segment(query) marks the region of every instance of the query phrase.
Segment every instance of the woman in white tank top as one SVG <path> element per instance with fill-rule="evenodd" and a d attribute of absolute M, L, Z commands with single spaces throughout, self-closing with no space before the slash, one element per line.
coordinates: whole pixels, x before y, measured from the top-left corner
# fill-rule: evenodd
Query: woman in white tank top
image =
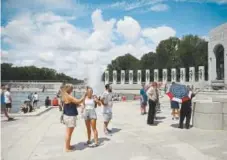
<path fill-rule="evenodd" d="M 95 97 L 93 95 L 93 90 L 90 88 L 88 88 L 87 91 L 87 95 L 84 101 L 84 106 L 82 110 L 83 116 L 84 117 L 87 130 L 87 132 L 88 140 L 86 144 L 89 145 L 91 144 L 91 129 L 93 130 L 94 138 L 95 143 L 90 146 L 94 147 L 98 146 L 98 132 L 96 128 L 96 123 L 97 117 L 95 109 L 97 105 L 101 106 L 101 102 Z"/>

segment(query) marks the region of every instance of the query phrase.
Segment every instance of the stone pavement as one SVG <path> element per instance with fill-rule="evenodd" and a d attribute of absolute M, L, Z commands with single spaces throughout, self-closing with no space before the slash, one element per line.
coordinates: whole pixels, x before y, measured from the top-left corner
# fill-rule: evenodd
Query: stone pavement
<path fill-rule="evenodd" d="M 116 103 L 113 110 L 114 116 L 110 128 L 113 128 L 113 132 L 112 136 L 105 136 L 103 133 L 103 128 L 101 112 L 101 108 L 98 108 L 97 111 L 99 118 L 97 122 L 97 126 L 99 133 L 100 146 L 96 148 L 87 148 L 84 144 L 86 141 L 86 133 L 84 121 L 79 116 L 78 126 L 75 130 L 72 137 L 72 144 L 74 144 L 77 150 L 70 153 L 65 153 L 63 149 L 64 145 L 65 126 L 59 123 L 60 112 L 56 109 L 53 109 L 37 117 L 22 117 L 12 122 L 8 122 L 2 119 L 2 159 L 7 160 L 93 160 L 176 160 L 222 160 L 227 159 L 227 131 L 209 131 L 192 128 L 189 130 L 184 129 L 182 130 L 177 128 L 177 121 L 171 120 L 169 104 L 167 99 L 163 97 L 162 104 L 162 112 L 158 116 L 157 126 L 150 126 L 146 125 L 146 116 L 141 116 L 139 112 L 139 101 L 129 102 L 124 102 Z"/>

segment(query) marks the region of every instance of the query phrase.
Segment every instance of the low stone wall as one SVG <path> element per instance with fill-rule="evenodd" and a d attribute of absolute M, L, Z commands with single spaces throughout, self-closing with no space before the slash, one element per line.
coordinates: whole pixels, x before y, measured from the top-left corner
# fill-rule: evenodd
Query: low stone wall
<path fill-rule="evenodd" d="M 227 97 L 226 95 L 222 97 L 213 97 L 212 100 L 196 100 L 193 105 L 193 126 L 197 128 L 211 130 L 227 130 Z"/>

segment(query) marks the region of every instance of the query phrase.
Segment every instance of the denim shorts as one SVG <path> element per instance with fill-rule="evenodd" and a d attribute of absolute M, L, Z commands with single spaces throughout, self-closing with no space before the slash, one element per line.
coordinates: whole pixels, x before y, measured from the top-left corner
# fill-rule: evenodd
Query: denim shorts
<path fill-rule="evenodd" d="M 95 109 L 85 109 L 83 115 L 84 119 L 87 120 L 92 120 L 92 119 L 96 120 L 97 118 L 96 112 Z"/>

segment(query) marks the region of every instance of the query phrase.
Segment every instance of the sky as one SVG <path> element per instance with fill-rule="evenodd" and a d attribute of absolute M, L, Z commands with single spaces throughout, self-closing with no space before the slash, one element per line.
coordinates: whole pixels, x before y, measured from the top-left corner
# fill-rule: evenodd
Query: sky
<path fill-rule="evenodd" d="M 31 0 L 2 0 L 1 9 L 1 58 L 2 62 L 12 63 L 15 66 L 21 66 L 34 65 L 38 67 L 47 67 L 55 69 L 59 72 L 62 72 L 73 77 L 82 79 L 86 77 L 86 71 L 91 63 L 97 64 L 103 71 L 109 63 L 118 56 L 130 53 L 139 59 L 144 54 L 155 50 L 159 42 L 172 36 L 181 37 L 188 34 L 197 35 L 209 41 L 208 35 L 210 30 L 222 24 L 227 22 L 227 0 L 124 0 Z"/>

